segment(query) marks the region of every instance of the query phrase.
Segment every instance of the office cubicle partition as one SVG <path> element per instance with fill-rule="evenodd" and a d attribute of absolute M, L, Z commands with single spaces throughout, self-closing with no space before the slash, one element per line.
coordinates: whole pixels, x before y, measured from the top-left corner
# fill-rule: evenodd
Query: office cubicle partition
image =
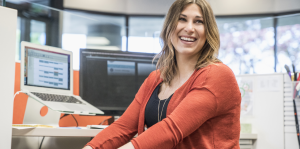
<path fill-rule="evenodd" d="M 290 79 L 287 74 L 283 73 L 276 73 L 272 74 L 248 75 L 240 75 L 236 76 L 240 89 L 242 95 L 241 114 L 241 127 L 242 133 L 246 132 L 252 134 L 257 134 L 257 139 L 253 145 L 257 149 L 263 149 L 267 148 L 278 149 L 299 149 L 296 131 L 294 112 L 292 94 L 292 83 Z M 299 114 L 300 104 L 299 99 L 296 100 L 296 104 Z"/>
<path fill-rule="evenodd" d="M 1 96 L 0 101 L 1 101 L 0 108 L 1 123 L 0 132 L 0 143 L 1 148 L 9 149 L 11 146 L 12 127 L 13 107 L 14 84 L 15 66 L 15 51 L 16 39 L 17 17 L 17 11 L 13 9 L 7 8 L 0 6 L 0 53 L 1 51 L 0 58 L 0 67 L 1 71 L 0 76 L 1 80 L 0 89 Z"/>

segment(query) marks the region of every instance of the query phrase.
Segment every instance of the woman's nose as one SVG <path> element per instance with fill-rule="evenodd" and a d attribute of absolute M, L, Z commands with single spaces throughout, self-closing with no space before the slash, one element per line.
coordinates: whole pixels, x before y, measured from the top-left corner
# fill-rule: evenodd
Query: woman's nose
<path fill-rule="evenodd" d="M 189 33 L 193 33 L 195 31 L 193 22 L 187 22 L 185 29 L 186 32 Z"/>

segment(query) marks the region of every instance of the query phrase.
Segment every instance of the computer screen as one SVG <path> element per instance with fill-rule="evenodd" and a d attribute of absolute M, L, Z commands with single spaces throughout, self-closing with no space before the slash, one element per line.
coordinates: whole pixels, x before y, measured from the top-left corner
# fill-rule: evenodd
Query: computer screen
<path fill-rule="evenodd" d="M 80 96 L 85 100 L 103 111 L 107 115 L 122 115 L 122 114 L 133 100 L 137 92 L 141 85 L 151 72 L 156 69 L 156 62 L 152 63 L 155 54 L 130 52 L 118 51 L 96 50 L 86 49 L 81 49 L 80 54 Z"/>
<path fill-rule="evenodd" d="M 24 85 L 42 87 L 60 89 L 70 90 L 70 55 L 66 54 L 49 51 L 42 49 L 36 49 L 28 47 L 25 47 L 24 72 Z"/>

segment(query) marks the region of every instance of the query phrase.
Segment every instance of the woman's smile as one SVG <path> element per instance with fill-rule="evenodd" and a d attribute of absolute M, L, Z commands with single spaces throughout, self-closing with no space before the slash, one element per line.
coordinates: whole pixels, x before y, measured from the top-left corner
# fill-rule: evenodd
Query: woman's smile
<path fill-rule="evenodd" d="M 185 48 L 191 47 L 196 45 L 197 39 L 197 38 L 190 36 L 179 36 L 180 42 L 182 45 L 182 47 L 187 47 Z"/>

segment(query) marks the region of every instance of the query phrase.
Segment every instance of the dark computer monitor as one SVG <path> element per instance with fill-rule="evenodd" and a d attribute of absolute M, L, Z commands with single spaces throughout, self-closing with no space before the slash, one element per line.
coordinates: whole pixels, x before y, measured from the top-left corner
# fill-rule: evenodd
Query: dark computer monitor
<path fill-rule="evenodd" d="M 81 49 L 80 52 L 80 96 L 85 100 L 101 110 L 107 115 L 122 115 L 126 109 L 133 100 L 137 92 L 141 85 L 151 72 L 156 69 L 156 62 L 151 63 L 155 55 L 156 54 L 144 53 L 117 51 L 103 50 Z"/>

